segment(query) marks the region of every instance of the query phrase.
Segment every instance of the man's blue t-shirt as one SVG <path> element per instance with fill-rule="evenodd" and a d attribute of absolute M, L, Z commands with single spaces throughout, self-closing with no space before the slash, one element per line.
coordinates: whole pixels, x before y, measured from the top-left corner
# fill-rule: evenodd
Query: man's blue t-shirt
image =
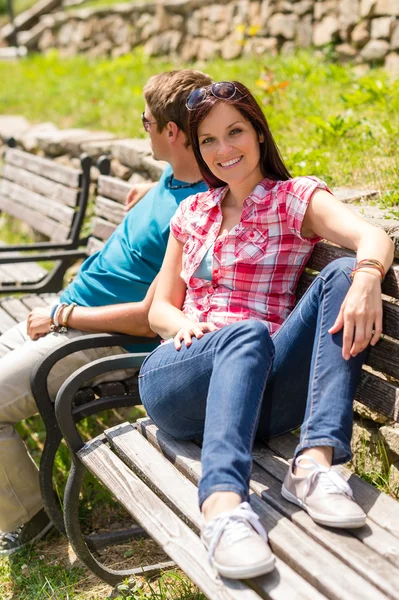
<path fill-rule="evenodd" d="M 66 288 L 61 297 L 61 302 L 74 302 L 78 305 L 91 307 L 139 301 L 143 300 L 150 285 L 160 270 L 168 241 L 170 220 L 182 200 L 190 195 L 207 190 L 204 182 L 187 188 L 170 189 L 168 184 L 173 171 L 169 165 L 162 175 L 158 184 L 148 192 L 140 202 L 128 213 L 101 250 L 90 257 L 83 263 L 74 281 Z M 185 184 L 173 179 L 173 187 Z"/>
<path fill-rule="evenodd" d="M 170 220 L 182 200 L 190 195 L 208 190 L 204 182 L 188 187 L 171 189 L 168 184 L 172 174 L 171 166 L 167 166 L 159 181 L 127 215 L 108 240 L 102 249 L 85 260 L 73 282 L 66 287 L 59 301 L 69 303 L 75 302 L 79 306 L 95 307 L 143 300 L 152 282 L 160 270 L 168 242 Z M 150 350 L 149 346 L 144 347 L 130 346 L 128 350 L 136 352 Z M 188 185 L 183 182 L 173 179 L 173 186 Z"/>

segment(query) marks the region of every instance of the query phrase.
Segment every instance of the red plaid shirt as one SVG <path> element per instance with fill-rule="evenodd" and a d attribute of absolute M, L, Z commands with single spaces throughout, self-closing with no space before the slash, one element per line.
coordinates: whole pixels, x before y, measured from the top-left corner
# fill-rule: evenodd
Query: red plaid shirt
<path fill-rule="evenodd" d="M 315 177 L 300 177 L 285 181 L 263 180 L 244 202 L 240 223 L 229 232 L 218 237 L 222 220 L 221 202 L 227 191 L 227 187 L 215 189 L 189 197 L 181 203 L 171 222 L 171 233 L 184 244 L 181 276 L 188 287 L 183 307 L 184 314 L 190 319 L 198 322 L 207 321 L 222 326 L 241 320 L 253 318 L 267 322 L 271 333 L 277 330 L 289 313 L 295 303 L 295 289 L 299 278 L 318 238 L 306 239 L 301 237 L 301 226 L 310 199 L 316 188 L 327 189 L 326 184 Z M 193 276 L 204 256 L 214 242 L 214 249 L 211 281 Z"/>

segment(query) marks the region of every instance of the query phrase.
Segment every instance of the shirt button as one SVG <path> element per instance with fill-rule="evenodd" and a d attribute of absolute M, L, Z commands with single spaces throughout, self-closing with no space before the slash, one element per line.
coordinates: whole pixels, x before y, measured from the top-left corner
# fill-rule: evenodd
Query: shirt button
<path fill-rule="evenodd" d="M 252 230 L 249 235 L 250 235 L 251 238 L 253 238 L 255 234 L 254 233 Z"/>

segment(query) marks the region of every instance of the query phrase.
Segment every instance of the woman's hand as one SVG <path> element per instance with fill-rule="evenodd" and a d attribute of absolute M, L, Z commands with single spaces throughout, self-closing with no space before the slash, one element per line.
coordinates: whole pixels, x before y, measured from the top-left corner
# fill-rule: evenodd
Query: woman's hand
<path fill-rule="evenodd" d="M 183 327 L 177 332 L 173 339 L 174 341 L 174 346 L 176 350 L 180 350 L 182 345 L 182 341 L 186 342 L 185 343 L 186 347 L 190 346 L 192 342 L 192 338 L 195 337 L 199 339 L 203 337 L 205 333 L 215 331 L 219 328 L 212 323 L 204 322 L 196 322 L 188 320 Z"/>
<path fill-rule="evenodd" d="M 29 315 L 27 321 L 27 332 L 29 336 L 32 340 L 36 340 L 46 335 L 50 332 L 51 320 L 50 314 L 51 312 L 51 306 L 47 307 L 37 307 L 32 310 Z"/>
<path fill-rule="evenodd" d="M 343 342 L 342 355 L 345 360 L 356 356 L 367 347 L 369 343 L 374 346 L 380 338 L 382 331 L 382 310 L 381 285 L 379 277 L 371 273 L 359 271 L 355 276 L 352 284 L 342 304 L 336 320 L 334 324 L 329 330 L 329 334 L 335 334 L 343 328 Z"/>

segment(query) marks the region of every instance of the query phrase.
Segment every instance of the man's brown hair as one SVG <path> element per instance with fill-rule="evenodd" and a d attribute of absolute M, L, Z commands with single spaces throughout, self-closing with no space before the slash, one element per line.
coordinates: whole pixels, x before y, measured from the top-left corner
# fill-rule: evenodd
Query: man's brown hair
<path fill-rule="evenodd" d="M 173 121 L 185 134 L 188 139 L 188 111 L 185 105 L 188 97 L 192 91 L 198 88 L 210 85 L 213 82 L 209 76 L 198 70 L 185 69 L 161 73 L 150 78 L 144 88 L 144 98 L 153 116 L 157 122 L 157 128 L 160 133 L 169 121 Z"/>

